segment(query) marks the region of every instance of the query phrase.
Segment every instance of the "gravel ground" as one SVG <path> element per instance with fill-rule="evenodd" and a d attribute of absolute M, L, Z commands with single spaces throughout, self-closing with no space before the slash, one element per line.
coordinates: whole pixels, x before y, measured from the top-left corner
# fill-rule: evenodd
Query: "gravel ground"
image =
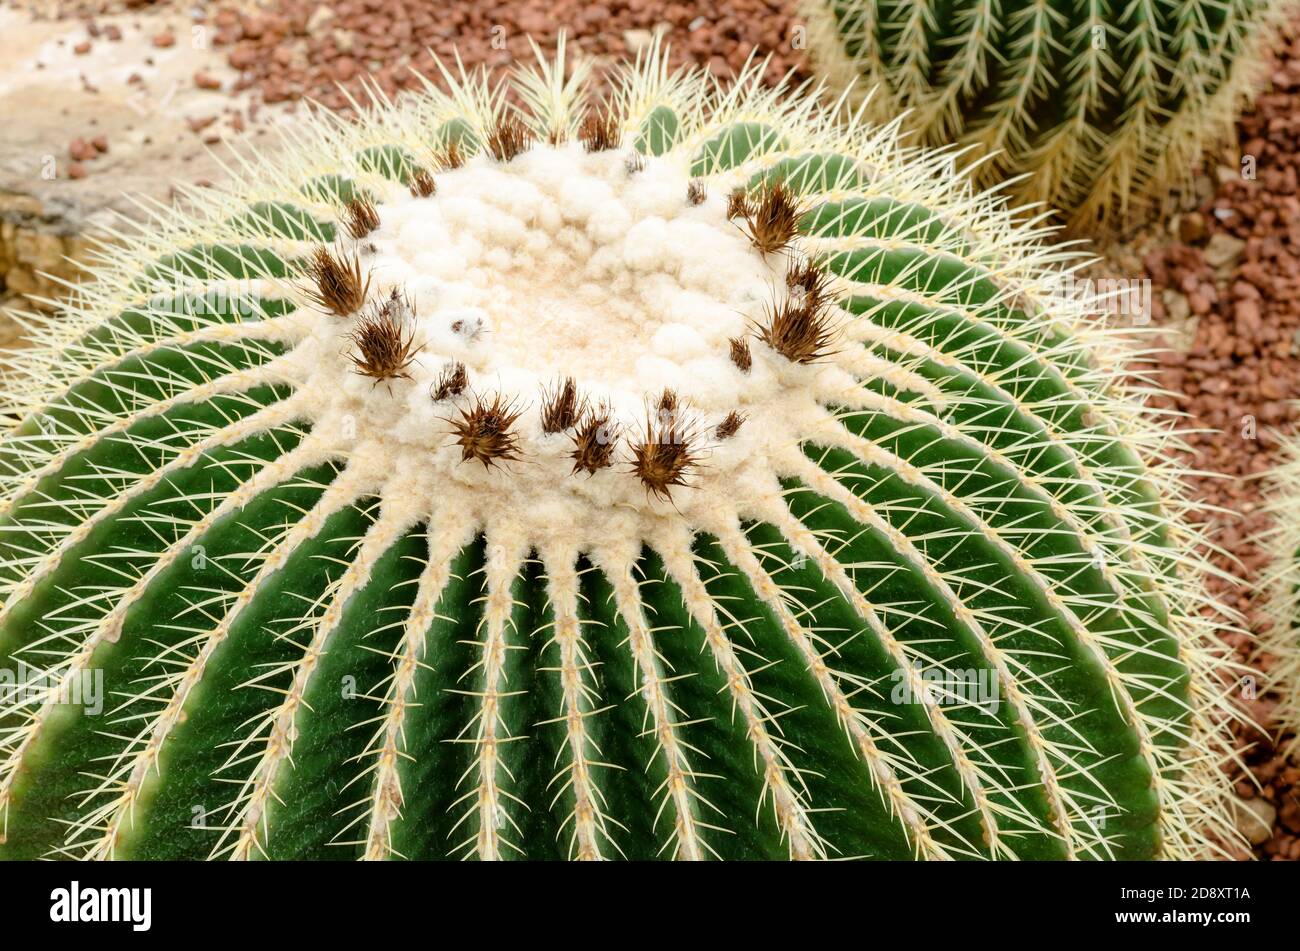
<path fill-rule="evenodd" d="M 1213 519 L 1210 538 L 1231 556 L 1217 559 L 1221 566 L 1250 579 L 1267 570 L 1268 552 L 1257 542 L 1270 525 L 1261 508 L 1261 475 L 1276 464 L 1277 433 L 1294 433 L 1300 385 L 1300 25 L 1293 24 L 1277 57 L 1268 88 L 1239 122 L 1237 147 L 1225 149 L 1212 175 L 1212 192 L 1195 210 L 1177 217 L 1166 240 L 1141 254 L 1138 269 L 1152 280 L 1156 322 L 1180 331 L 1181 341 L 1171 332 L 1165 339 L 1173 348 L 1162 355 L 1160 380 L 1171 393 L 1165 404 L 1187 414 L 1196 466 L 1216 476 L 1197 480 L 1198 496 L 1229 511 Z M 1272 836 L 1256 848 L 1261 858 L 1300 860 L 1300 764 L 1289 763 L 1276 753 L 1268 735 L 1242 731 L 1238 739 L 1254 777 L 1240 780 L 1237 792 L 1265 819 L 1275 816 Z M 1252 634 L 1265 633 L 1268 622 L 1259 599 L 1245 587 L 1219 583 L 1218 594 L 1243 615 Z M 1256 720 L 1273 734 L 1272 703 L 1268 696 L 1246 703 Z M 1252 662 L 1250 638 L 1226 634 L 1243 661 Z M 1243 176 L 1243 157 L 1254 157 L 1255 178 Z M 1271 659 L 1265 656 L 1253 660 L 1266 669 Z"/>
<path fill-rule="evenodd" d="M 564 29 L 577 53 L 600 62 L 635 54 L 658 30 L 670 34 L 675 62 L 695 61 L 723 77 L 741 66 L 753 48 L 773 53 L 773 73 L 781 73 L 801 62 L 794 44 L 792 0 L 731 0 L 724 2 L 665 3 L 660 0 L 556 0 L 550 3 L 491 0 L 437 4 L 408 0 L 344 0 L 327 7 L 313 0 L 291 0 L 274 4 L 277 12 L 266 17 L 221 6 L 212 17 L 214 45 L 230 45 L 230 64 L 245 71 L 245 82 L 259 86 L 268 102 L 307 97 L 334 108 L 347 108 L 347 99 L 337 84 L 356 94 L 367 76 L 389 94 L 416 85 L 410 67 L 430 77 L 436 74 L 431 52 L 449 62 L 457 50 L 467 65 L 486 64 L 496 72 L 532 58 L 529 36 L 547 48 Z"/>
<path fill-rule="evenodd" d="M 1170 393 L 1163 403 L 1186 414 L 1194 466 L 1211 474 L 1196 480 L 1195 493 L 1225 512 L 1211 516 L 1210 537 L 1225 553 L 1218 563 L 1241 576 L 1259 576 L 1267 562 L 1257 538 L 1269 527 L 1260 507 L 1259 475 L 1274 465 L 1278 432 L 1293 432 L 1300 393 L 1300 25 L 1290 31 L 1272 72 L 1270 87 L 1238 125 L 1238 141 L 1211 158 L 1199 186 L 1200 204 L 1110 250 L 1097 272 L 1109 277 L 1150 277 L 1154 320 L 1168 349 L 1159 360 L 1157 378 Z M 546 48 L 563 28 L 574 50 L 601 63 L 638 51 L 658 30 L 667 33 L 676 62 L 693 61 L 723 76 L 741 66 L 754 46 L 774 59 L 769 76 L 807 75 L 791 0 L 601 0 L 442 0 L 438 3 L 401 0 L 283 0 L 196 8 L 193 17 L 240 75 L 231 91 L 252 90 L 268 104 L 310 99 L 343 111 L 368 77 L 391 95 L 413 84 L 407 66 L 433 76 L 431 51 L 447 59 L 457 49 L 467 66 L 486 64 L 498 71 L 531 57 L 528 33 Z M 1260 859 L 1300 860 L 1300 767 L 1274 752 L 1271 699 L 1242 700 L 1267 733 L 1241 731 L 1238 742 L 1251 772 L 1237 783 L 1244 810 L 1259 821 L 1244 823 Z M 1244 616 L 1251 634 L 1263 633 L 1267 620 L 1244 586 L 1216 583 L 1219 595 Z M 52 15 L 85 16 L 88 11 L 156 6 L 145 0 L 122 0 L 115 3 L 42 3 Z M 1224 634 L 1243 662 L 1267 669 L 1269 657 L 1255 657 L 1247 634 Z M 1242 156 L 1254 157 L 1254 180 L 1242 177 Z M 103 41 L 91 24 L 87 40 Z"/>

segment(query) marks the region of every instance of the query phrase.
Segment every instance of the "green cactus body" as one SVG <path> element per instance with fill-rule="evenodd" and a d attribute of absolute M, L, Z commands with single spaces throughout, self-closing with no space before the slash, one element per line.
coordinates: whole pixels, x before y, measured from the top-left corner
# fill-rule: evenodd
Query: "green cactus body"
<path fill-rule="evenodd" d="M 1073 228 L 1121 229 L 1131 224 L 1128 213 L 1171 193 L 1170 184 L 1187 184 L 1191 170 L 1206 149 L 1230 138 L 1237 110 L 1262 78 L 1279 19 L 1291 7 L 1286 0 L 1157 0 L 1127 4 L 964 1 L 947 5 L 897 0 L 803 0 L 810 52 L 817 70 L 837 89 L 847 89 L 875 120 L 898 117 L 927 144 L 969 146 L 981 181 L 990 185 L 1015 175 L 1011 193 L 1021 201 L 1043 202 L 1064 214 Z"/>
<path fill-rule="evenodd" d="M 254 160 L 230 189 L 195 191 L 186 212 L 165 209 L 105 254 L 69 312 L 40 326 L 41 345 L 12 359 L 23 422 L 5 436 L 0 668 L 27 668 L 37 688 L 8 691 L 0 708 L 0 795 L 5 857 L 254 858 L 1124 858 L 1210 856 L 1233 834 L 1224 818 L 1222 702 L 1192 536 L 1183 525 L 1169 435 L 1120 381 L 1124 345 L 1063 282 L 1063 257 L 953 175 L 949 158 L 899 148 L 891 130 L 839 124 L 814 102 L 764 87 L 755 68 L 725 89 L 696 74 L 669 74 L 658 48 L 624 72 L 609 103 L 589 99 L 586 72 L 557 60 L 518 76 L 519 111 L 481 78 L 463 76 L 350 124 L 320 116 L 294 128 L 287 151 Z M 102 679 L 102 711 L 67 694 Z"/>

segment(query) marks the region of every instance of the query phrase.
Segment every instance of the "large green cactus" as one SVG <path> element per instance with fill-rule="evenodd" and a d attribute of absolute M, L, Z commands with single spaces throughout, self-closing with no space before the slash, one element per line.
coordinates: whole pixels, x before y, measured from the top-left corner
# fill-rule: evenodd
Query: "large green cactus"
<path fill-rule="evenodd" d="M 231 189 L 195 191 L 188 213 L 165 209 L 109 250 L 70 311 L 39 327 L 40 346 L 14 359 L 22 423 L 4 439 L 2 664 L 40 677 L 0 707 L 0 797 L 8 857 L 731 857 L 1112 858 L 1212 855 L 1226 839 L 1219 667 L 1165 432 L 1121 380 L 1125 348 L 1063 279 L 1062 257 L 953 175 L 947 158 L 899 148 L 891 130 L 839 124 L 810 99 L 763 87 L 754 68 L 726 89 L 697 74 L 670 74 L 658 48 L 619 76 L 611 100 L 595 102 L 584 69 L 544 63 L 505 92 L 465 74 L 352 124 L 320 116 L 294 129 L 288 152 L 253 161 Z"/>
<path fill-rule="evenodd" d="M 852 87 L 855 100 L 862 101 L 871 89 L 868 116 L 886 119 L 906 112 L 904 124 L 928 144 L 971 146 L 967 158 L 981 158 L 978 174 L 985 184 L 1020 175 L 1010 190 L 1021 201 L 1041 201 L 1063 212 L 1075 229 L 1122 229 L 1135 221 L 1130 215 L 1184 183 L 1205 149 L 1229 138 L 1237 110 L 1261 78 L 1278 21 L 1293 5 L 1290 0 L 1143 0 L 1122 3 L 964 0 L 945 5 L 919 0 L 802 0 L 811 57 L 817 70 L 838 88 Z"/>

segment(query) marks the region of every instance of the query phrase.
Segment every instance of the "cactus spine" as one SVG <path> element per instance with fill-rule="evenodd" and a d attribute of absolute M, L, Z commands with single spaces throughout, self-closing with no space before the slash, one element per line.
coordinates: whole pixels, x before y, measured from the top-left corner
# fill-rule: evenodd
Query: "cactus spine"
<path fill-rule="evenodd" d="M 1041 0 L 1013 0 L 1005 4 L 968 0 L 943 9 L 925 0 L 802 0 L 810 52 L 817 70 L 836 88 L 852 87 L 856 101 L 869 97 L 871 118 L 887 119 L 906 112 L 905 124 L 927 144 L 971 146 L 980 182 L 989 185 L 1016 176 L 1010 192 L 1021 202 L 1042 202 L 1062 212 L 1072 228 L 1120 230 L 1132 223 L 1129 217 L 1189 182 L 1190 172 L 1206 149 L 1230 138 L 1237 110 L 1261 79 L 1279 20 L 1292 7 L 1287 0 L 1157 0 L 1111 5 L 1091 0 L 1057 6 Z"/>
<path fill-rule="evenodd" d="M 12 693 L 0 708 L 0 798 L 8 857 L 739 857 L 1100 858 L 1213 855 L 1227 839 L 1223 687 L 1168 429 L 1121 379 L 1128 344 L 1061 283 L 1070 259 L 951 175 L 949 158 L 899 147 L 895 128 L 838 121 L 812 97 L 763 86 L 757 65 L 726 88 L 697 73 L 670 73 L 658 47 L 621 73 L 609 101 L 596 101 L 583 66 L 566 71 L 563 53 L 514 79 L 519 109 L 482 76 L 461 74 L 350 125 L 323 115 L 294 130 L 288 152 L 251 160 L 234 187 L 194 192 L 188 212 L 162 208 L 110 250 L 68 314 L 39 325 L 42 345 L 13 359 L 24 421 L 4 438 L 2 662 L 39 672 L 40 689 Z M 107 686 L 103 713 L 63 705 L 60 689 L 100 671 Z"/>

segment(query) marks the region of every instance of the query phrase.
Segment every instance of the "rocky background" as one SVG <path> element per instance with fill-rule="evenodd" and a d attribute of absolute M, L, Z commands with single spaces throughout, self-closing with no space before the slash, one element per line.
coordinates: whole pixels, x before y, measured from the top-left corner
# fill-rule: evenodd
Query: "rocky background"
<path fill-rule="evenodd" d="M 500 70 L 532 57 L 528 36 L 548 47 L 563 28 L 573 54 L 603 63 L 637 52 L 658 33 L 666 34 L 677 62 L 693 61 L 724 77 L 740 67 L 754 49 L 773 58 L 768 76 L 807 76 L 793 0 L 332 0 L 294 0 L 199 4 L 141 0 L 0 2 L 0 112 L 8 120 L 0 149 L 0 306 L 50 307 L 99 237 L 108 237 L 115 214 L 139 214 L 139 200 L 169 201 L 171 182 L 211 183 L 220 179 L 223 159 L 314 103 L 346 112 L 370 81 L 391 96 L 413 85 L 410 69 L 434 76 L 433 55 Z M 1210 157 L 1182 211 L 1107 248 L 1093 271 L 1098 278 L 1150 280 L 1151 313 L 1161 347 L 1155 378 L 1168 392 L 1160 401 L 1184 414 L 1199 497 L 1217 507 L 1207 528 L 1220 565 L 1240 576 L 1258 576 L 1267 569 L 1260 475 L 1275 464 L 1279 433 L 1294 432 L 1300 383 L 1300 22 L 1288 32 L 1273 64 L 1267 87 L 1238 125 L 1237 140 Z M 1239 822 L 1261 859 L 1300 860 L 1300 763 L 1285 761 L 1274 749 L 1271 699 L 1246 692 L 1241 701 L 1264 731 L 1242 730 L 1237 740 L 1250 770 L 1238 777 Z M 1242 615 L 1248 634 L 1224 625 L 1224 637 L 1243 661 L 1265 670 L 1270 662 L 1251 646 L 1269 622 L 1244 586 L 1216 583 L 1222 598 Z M 0 346 L 21 342 L 18 324 L 0 316 Z"/>

